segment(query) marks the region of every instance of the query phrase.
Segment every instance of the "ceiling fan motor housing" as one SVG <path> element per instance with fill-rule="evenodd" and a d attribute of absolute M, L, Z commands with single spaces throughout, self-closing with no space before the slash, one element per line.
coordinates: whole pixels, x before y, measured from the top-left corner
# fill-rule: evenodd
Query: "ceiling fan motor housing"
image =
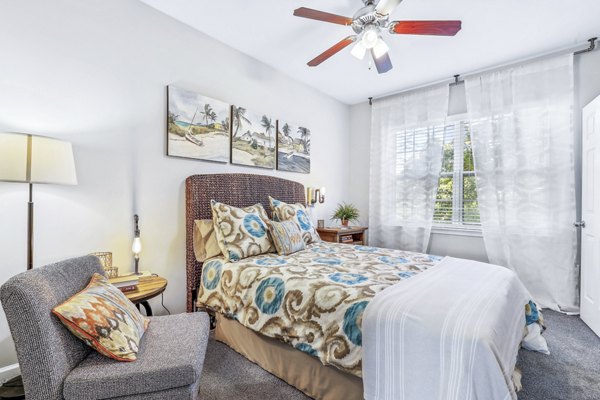
<path fill-rule="evenodd" d="M 355 33 L 359 34 L 362 33 L 365 27 L 370 24 L 376 25 L 379 28 L 385 28 L 387 24 L 389 16 L 387 15 L 383 16 L 377 13 L 375 9 L 375 6 L 372 1 L 364 7 L 359 10 L 354 14 L 353 19 L 351 26 Z"/>

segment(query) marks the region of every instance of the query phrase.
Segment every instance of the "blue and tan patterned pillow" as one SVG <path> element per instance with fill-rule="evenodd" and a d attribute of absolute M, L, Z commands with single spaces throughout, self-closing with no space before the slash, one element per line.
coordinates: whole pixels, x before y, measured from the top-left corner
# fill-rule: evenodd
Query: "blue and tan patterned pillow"
<path fill-rule="evenodd" d="M 269 235 L 267 225 L 268 217 L 264 209 L 260 203 L 249 207 L 240 208 L 217 202 L 212 199 L 211 204 L 216 237 L 226 261 L 237 261 L 252 256 L 262 254 L 276 252 Z"/>
<path fill-rule="evenodd" d="M 271 237 L 279 255 L 289 255 L 301 250 L 305 249 L 305 245 L 300 228 L 294 220 L 291 219 L 283 222 L 270 221 L 268 224 Z"/>
<path fill-rule="evenodd" d="M 101 354 L 119 361 L 132 361 L 136 360 L 141 339 L 149 323 L 149 319 L 141 315 L 135 307 L 119 289 L 110 284 L 107 278 L 95 272 L 86 288 L 76 294 L 51 310 L 73 334 Z"/>
<path fill-rule="evenodd" d="M 293 220 L 297 223 L 301 230 L 303 239 L 306 244 L 320 242 L 321 240 L 312 223 L 304 206 L 299 203 L 293 204 L 289 204 L 273 198 L 269 196 L 270 205 L 273 213 L 273 219 L 276 221 L 282 221 Z"/>

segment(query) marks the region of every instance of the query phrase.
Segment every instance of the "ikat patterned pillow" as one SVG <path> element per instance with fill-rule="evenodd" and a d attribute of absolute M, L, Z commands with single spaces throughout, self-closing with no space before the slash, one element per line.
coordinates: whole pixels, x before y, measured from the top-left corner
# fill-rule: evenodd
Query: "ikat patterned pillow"
<path fill-rule="evenodd" d="M 289 255 L 301 250 L 305 249 L 305 245 L 300 228 L 294 220 L 291 219 L 283 222 L 269 221 L 269 230 L 275 246 L 279 255 Z"/>
<path fill-rule="evenodd" d="M 95 272 L 87 287 L 58 306 L 54 307 L 52 311 L 73 334 L 101 354 L 119 361 L 136 361 L 140 341 L 149 323 L 149 319 L 141 315 L 130 300 L 117 288 L 110 284 L 107 278 Z"/>
<path fill-rule="evenodd" d="M 268 231 L 267 223 L 269 219 L 264 209 L 260 203 L 249 207 L 240 208 L 217 202 L 212 199 L 211 203 L 216 236 L 220 247 L 225 257 L 225 261 L 237 261 L 252 256 L 275 252 L 275 247 L 274 247 Z"/>
<path fill-rule="evenodd" d="M 297 223 L 301 230 L 303 239 L 306 244 L 320 242 L 321 240 L 312 223 L 304 206 L 300 203 L 290 204 L 280 201 L 269 196 L 270 205 L 273 213 L 273 220 L 283 222 L 281 221 L 293 220 Z"/>

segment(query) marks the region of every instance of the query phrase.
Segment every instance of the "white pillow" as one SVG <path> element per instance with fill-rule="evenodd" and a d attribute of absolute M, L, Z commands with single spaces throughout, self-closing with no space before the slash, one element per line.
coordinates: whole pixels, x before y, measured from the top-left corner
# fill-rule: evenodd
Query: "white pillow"
<path fill-rule="evenodd" d="M 546 340 L 542 335 L 541 325 L 538 323 L 533 323 L 526 326 L 525 335 L 522 342 L 522 347 L 528 350 L 535 351 L 545 354 L 550 354 Z"/>

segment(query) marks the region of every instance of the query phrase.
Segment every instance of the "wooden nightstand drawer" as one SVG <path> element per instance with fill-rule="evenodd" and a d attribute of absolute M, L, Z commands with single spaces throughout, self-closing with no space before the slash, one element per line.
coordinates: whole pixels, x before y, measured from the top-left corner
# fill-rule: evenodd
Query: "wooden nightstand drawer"
<path fill-rule="evenodd" d="M 358 245 L 367 245 L 367 238 L 366 231 L 369 227 L 350 227 L 348 228 L 332 227 L 326 228 L 317 228 L 317 231 L 322 240 L 327 242 L 342 243 Z"/>

